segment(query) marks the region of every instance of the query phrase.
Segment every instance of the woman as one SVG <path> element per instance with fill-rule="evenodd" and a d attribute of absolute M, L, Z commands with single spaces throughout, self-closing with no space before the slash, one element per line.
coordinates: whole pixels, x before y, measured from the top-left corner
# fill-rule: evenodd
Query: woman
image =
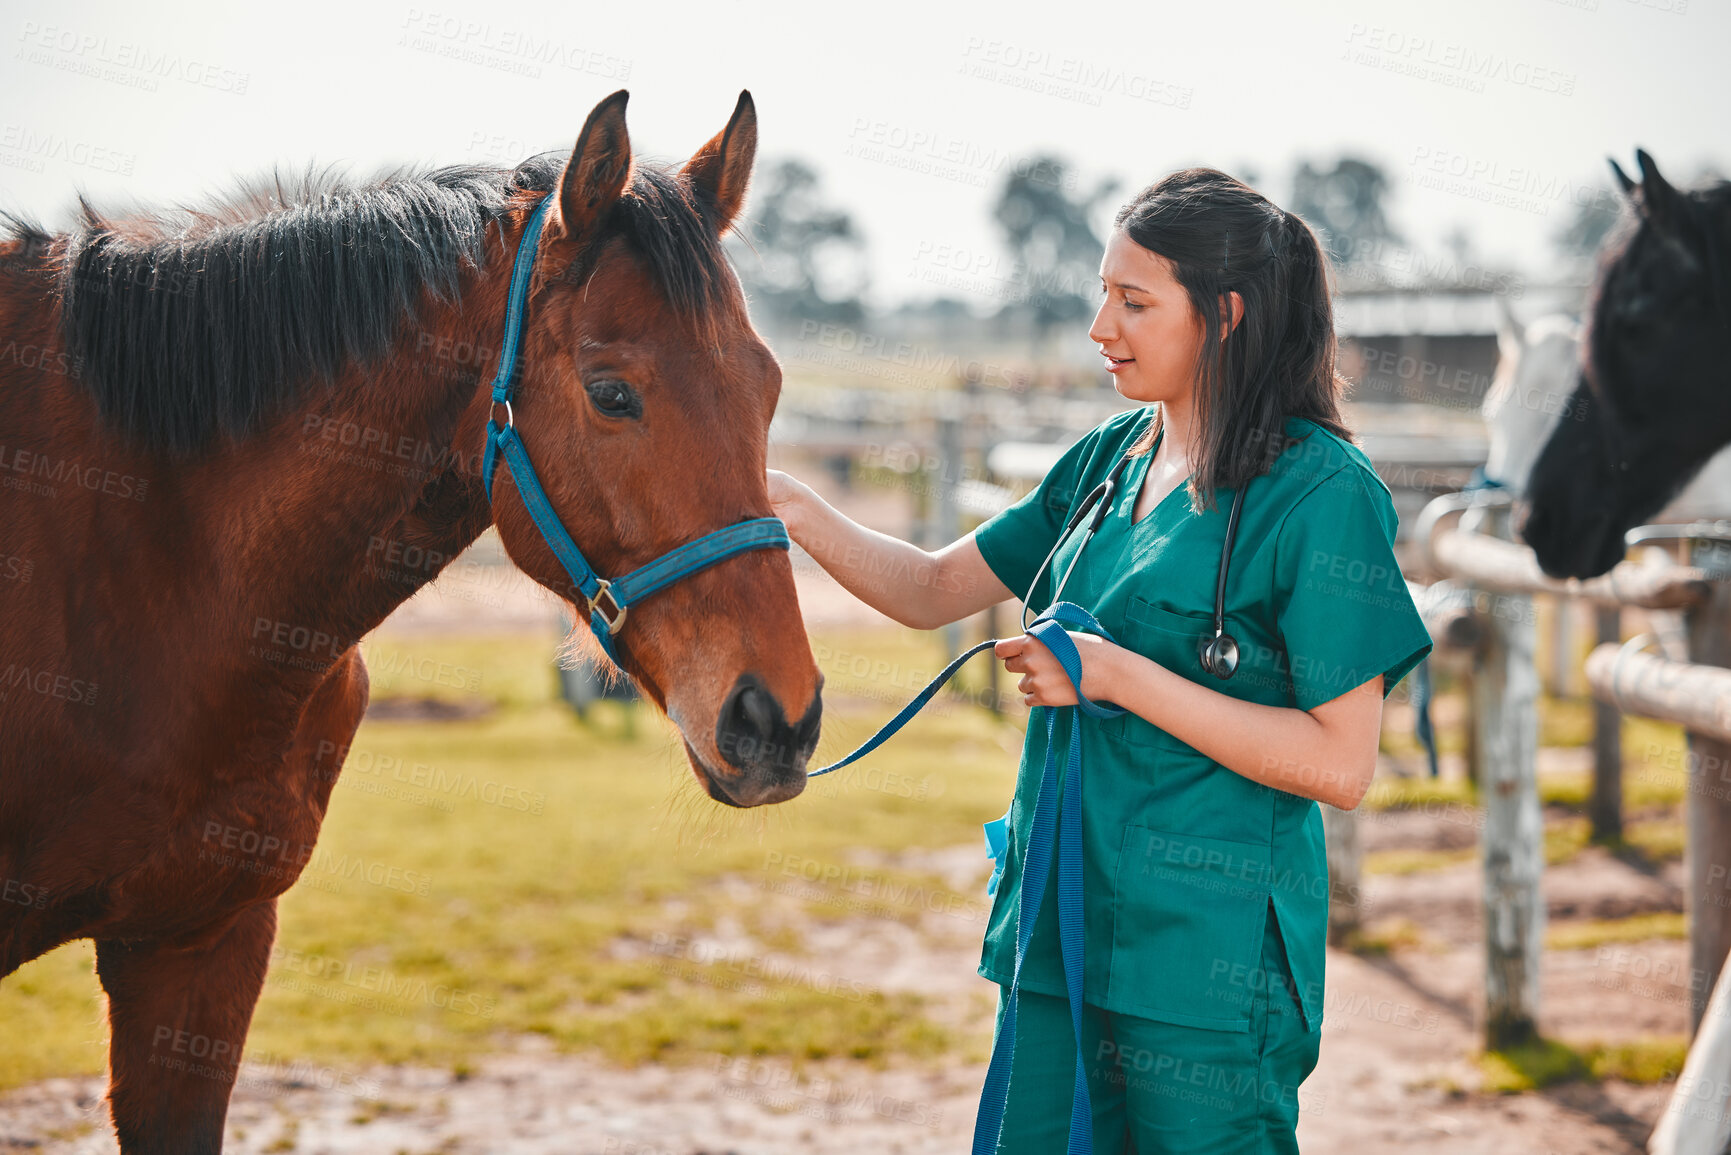
<path fill-rule="evenodd" d="M 1148 404 L 1111 417 L 1065 452 L 1036 490 L 935 555 L 855 524 L 787 475 L 771 471 L 771 498 L 792 535 L 846 588 L 904 625 L 931 629 L 1023 593 L 1080 501 L 1127 454 L 1116 499 L 1065 585 L 1062 597 L 1089 609 L 1115 641 L 1073 631 L 1082 660 L 1081 695 L 1125 709 L 1110 719 L 1081 718 L 1084 998 L 1079 1050 L 1060 960 L 1053 882 L 1048 882 L 1022 968 L 1011 1074 L 998 1152 L 1065 1152 L 1079 1054 L 1098 1153 L 1294 1151 L 1299 1087 L 1316 1064 L 1322 1015 L 1328 887 L 1319 801 L 1353 809 L 1374 773 L 1383 699 L 1432 646 L 1393 556 L 1397 519 L 1388 491 L 1341 421 L 1327 262 L 1310 228 L 1237 180 L 1212 169 L 1189 169 L 1145 189 L 1118 213 L 1101 266 L 1103 300 L 1090 331 L 1122 396 Z M 1048 743 L 1044 718 L 1031 719 L 1009 821 L 1011 832 L 979 970 L 1006 990 L 1013 977 L 1022 864 Z M 1075 704 L 1076 690 L 1047 646 L 1025 634 L 995 647 L 1032 708 Z M 1202 668 L 1197 641 L 1212 636 L 1215 590 L 1230 499 L 1241 486 L 1246 492 L 1227 576 L 1225 623 L 1241 654 L 1236 672 L 1225 681 Z M 1081 543 L 1069 534 L 1026 599 L 1043 609 Z M 1074 710 L 1064 710 L 1052 742 L 1064 751 Z"/>

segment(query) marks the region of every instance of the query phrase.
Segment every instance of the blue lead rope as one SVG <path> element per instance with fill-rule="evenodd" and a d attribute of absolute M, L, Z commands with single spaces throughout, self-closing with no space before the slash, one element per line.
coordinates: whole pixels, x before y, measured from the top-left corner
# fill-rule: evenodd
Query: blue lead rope
<path fill-rule="evenodd" d="M 994 1155 L 998 1145 L 1012 1068 L 1021 974 L 1026 952 L 1043 898 L 1057 835 L 1059 937 L 1066 987 L 1076 1041 L 1076 1062 L 1067 1155 L 1092 1155 L 1092 1112 L 1083 1051 L 1083 968 L 1084 922 L 1082 870 L 1081 788 L 1082 767 L 1078 711 L 1104 719 L 1126 712 L 1113 704 L 1093 702 L 1081 695 L 1082 662 L 1067 628 L 1081 628 L 1113 640 L 1092 614 L 1074 603 L 1060 601 L 1045 609 L 1027 630 L 1056 655 L 1079 698 L 1075 706 L 1048 709 L 1046 757 L 1027 848 L 1017 922 L 1017 943 L 1013 975 L 983 1088 L 973 1141 L 973 1155 Z M 997 644 L 996 638 L 975 645 L 952 661 L 905 707 L 866 742 L 843 759 L 810 773 L 813 778 L 844 767 L 872 750 L 905 725 L 969 658 Z M 1056 816 L 1053 808 L 1060 790 L 1054 740 L 1058 711 L 1069 711 L 1069 742 L 1062 778 L 1062 807 Z M 991 888 L 995 891 L 1009 837 L 1005 818 L 986 825 L 987 843 L 997 861 Z"/>

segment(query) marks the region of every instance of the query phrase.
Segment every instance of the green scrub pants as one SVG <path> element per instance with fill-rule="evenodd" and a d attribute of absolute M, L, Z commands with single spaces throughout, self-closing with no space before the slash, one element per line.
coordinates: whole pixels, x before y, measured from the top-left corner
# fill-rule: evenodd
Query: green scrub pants
<path fill-rule="evenodd" d="M 1272 909 L 1263 935 L 1262 978 L 1254 980 L 1250 1030 L 1241 1033 L 1180 1026 L 1084 1006 L 1084 1045 L 1094 1122 L 1095 1155 L 1176 1155 L 1181 1152 L 1226 1155 L 1297 1152 L 1298 1088 L 1318 1063 L 1320 1031 L 1306 1031 Z M 1066 999 L 1025 991 L 1021 992 L 1013 1066 L 998 1155 L 1063 1155 L 1067 1141 L 1076 1050 L 1071 1014 Z M 1000 986 L 998 1022 L 1000 1029 L 1007 987 Z"/>

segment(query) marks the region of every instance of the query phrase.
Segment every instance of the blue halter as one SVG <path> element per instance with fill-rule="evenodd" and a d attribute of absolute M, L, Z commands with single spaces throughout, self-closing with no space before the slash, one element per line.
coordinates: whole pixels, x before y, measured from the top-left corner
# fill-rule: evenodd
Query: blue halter
<path fill-rule="evenodd" d="M 1083 959 L 1084 931 L 1082 866 L 1080 713 L 1103 719 L 1126 712 L 1115 704 L 1095 702 L 1081 695 L 1082 661 L 1066 627 L 1082 628 L 1113 640 L 1092 614 L 1075 603 L 1059 601 L 1046 608 L 1026 630 L 1052 651 L 1078 694 L 1076 706 L 1048 709 L 1046 759 L 1030 829 L 1018 914 L 1014 973 L 982 1090 L 973 1142 L 972 1155 L 992 1155 L 998 1148 L 1012 1066 L 1022 965 L 1042 902 L 1056 842 L 1058 866 L 1058 919 L 1061 953 L 1077 1048 L 1067 1155 L 1092 1155 L 1092 1109 L 1083 1056 Z M 914 699 L 860 747 L 842 759 L 810 773 L 810 778 L 830 773 L 859 759 L 904 726 L 968 659 L 996 645 L 998 638 L 979 643 L 950 662 Z M 1068 750 L 1061 783 L 1061 808 L 1053 813 L 1060 787 L 1053 737 L 1060 708 L 1070 714 Z M 985 825 L 988 847 L 998 864 L 991 881 L 995 890 L 1009 836 L 1006 817 Z"/>
<path fill-rule="evenodd" d="M 502 428 L 490 412 L 483 464 L 483 481 L 490 504 L 493 500 L 493 479 L 499 457 L 503 457 L 527 509 L 546 542 L 588 602 L 591 629 L 610 659 L 617 661 L 612 639 L 624 624 L 629 607 L 672 583 L 742 552 L 766 548 L 791 548 L 783 521 L 774 517 L 750 519 L 707 533 L 616 579 L 603 579 L 588 562 L 566 530 L 547 497 L 515 427 L 511 403 L 515 389 L 515 372 L 540 235 L 554 198 L 550 193 L 539 202 L 528 221 L 514 259 L 499 366 L 492 388 L 493 411 L 503 404 L 507 420 Z"/>

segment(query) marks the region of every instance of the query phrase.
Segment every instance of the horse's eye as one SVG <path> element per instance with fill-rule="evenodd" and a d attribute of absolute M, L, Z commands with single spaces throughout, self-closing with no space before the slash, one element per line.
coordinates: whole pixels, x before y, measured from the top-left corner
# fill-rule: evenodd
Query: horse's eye
<path fill-rule="evenodd" d="M 641 399 L 633 388 L 625 382 L 613 379 L 604 379 L 589 383 L 585 388 L 597 410 L 606 416 L 635 418 L 641 416 L 642 410 Z"/>

